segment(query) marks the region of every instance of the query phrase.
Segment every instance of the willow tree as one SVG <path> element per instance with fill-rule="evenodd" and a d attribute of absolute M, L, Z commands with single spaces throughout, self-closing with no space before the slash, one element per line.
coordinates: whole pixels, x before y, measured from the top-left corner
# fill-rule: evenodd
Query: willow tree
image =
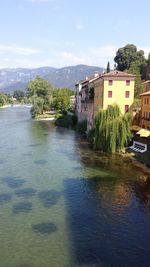
<path fill-rule="evenodd" d="M 119 106 L 116 105 L 112 106 L 111 105 L 105 110 L 100 110 L 96 116 L 95 119 L 95 135 L 94 146 L 96 150 L 100 150 L 104 152 L 110 153 L 114 153 L 118 151 L 123 151 L 124 147 L 125 148 L 129 141 L 131 137 L 130 128 L 131 118 L 131 114 L 127 112 L 123 116 L 121 113 Z"/>

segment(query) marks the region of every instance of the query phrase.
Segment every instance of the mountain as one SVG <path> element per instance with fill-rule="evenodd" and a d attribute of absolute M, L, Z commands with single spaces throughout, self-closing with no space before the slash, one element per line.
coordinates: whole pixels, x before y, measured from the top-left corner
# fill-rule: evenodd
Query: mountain
<path fill-rule="evenodd" d="M 3 92 L 12 94 L 14 90 L 21 89 L 21 90 L 25 90 L 29 81 L 32 80 L 38 75 L 47 80 L 55 87 L 62 88 L 66 87 L 72 89 L 74 89 L 75 83 L 94 73 L 95 72 L 102 72 L 103 70 L 102 68 L 93 66 L 81 65 L 78 65 L 74 66 L 70 66 L 61 68 L 45 67 L 37 68 L 33 69 L 21 68 L 17 68 L 15 69 L 11 68 L 1 69 L 0 72 L 0 91 Z"/>

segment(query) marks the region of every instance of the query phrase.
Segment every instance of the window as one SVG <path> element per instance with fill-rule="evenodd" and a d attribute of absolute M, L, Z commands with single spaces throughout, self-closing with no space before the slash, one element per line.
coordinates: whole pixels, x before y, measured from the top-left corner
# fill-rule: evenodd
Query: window
<path fill-rule="evenodd" d="M 128 112 L 129 110 L 129 105 L 125 105 L 125 112 Z"/>
<path fill-rule="evenodd" d="M 144 100 L 144 104 L 146 104 L 147 100 L 145 96 Z"/>
<path fill-rule="evenodd" d="M 108 91 L 108 98 L 112 98 L 112 91 Z"/>
<path fill-rule="evenodd" d="M 126 86 L 130 86 L 130 80 L 126 80 Z"/>
<path fill-rule="evenodd" d="M 109 86 L 112 86 L 113 84 L 113 80 L 109 80 L 108 83 Z"/>
<path fill-rule="evenodd" d="M 130 94 L 130 91 L 125 91 L 125 98 L 129 98 Z"/>

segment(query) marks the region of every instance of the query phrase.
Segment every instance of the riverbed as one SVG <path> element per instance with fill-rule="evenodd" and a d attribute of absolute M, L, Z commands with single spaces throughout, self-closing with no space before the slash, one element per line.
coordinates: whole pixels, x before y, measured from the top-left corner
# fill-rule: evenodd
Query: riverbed
<path fill-rule="evenodd" d="M 150 174 L 148 169 L 134 162 L 129 158 L 125 158 L 118 156 L 109 156 L 92 151 L 83 139 L 73 131 L 54 127 L 49 121 L 33 121 L 30 116 L 29 109 L 25 107 L 12 107 L 0 110 L 0 238 L 0 267 L 74 267 L 78 266 L 85 267 L 149 267 L 150 257 Z"/>

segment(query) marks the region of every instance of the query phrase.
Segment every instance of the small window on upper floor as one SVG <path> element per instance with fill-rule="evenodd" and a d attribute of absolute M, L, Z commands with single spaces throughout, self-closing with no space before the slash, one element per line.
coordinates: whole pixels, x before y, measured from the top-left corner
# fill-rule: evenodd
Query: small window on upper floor
<path fill-rule="evenodd" d="M 112 86 L 113 84 L 113 80 L 109 80 L 108 83 L 109 86 Z"/>
<path fill-rule="evenodd" d="M 130 86 L 130 80 L 126 80 L 126 86 Z"/>
<path fill-rule="evenodd" d="M 112 91 L 108 91 L 108 98 L 112 98 Z"/>
<path fill-rule="evenodd" d="M 125 91 L 125 98 L 129 98 L 130 96 L 130 91 Z"/>

